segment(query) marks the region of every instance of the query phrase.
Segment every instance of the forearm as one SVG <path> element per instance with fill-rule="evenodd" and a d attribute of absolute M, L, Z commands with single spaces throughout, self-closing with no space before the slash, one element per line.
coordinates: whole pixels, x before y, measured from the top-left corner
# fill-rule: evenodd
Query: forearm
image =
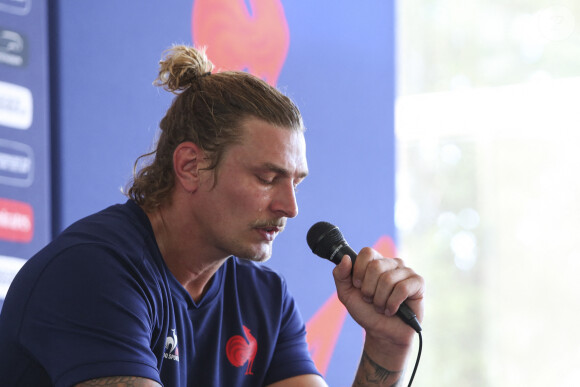
<path fill-rule="evenodd" d="M 373 249 L 363 248 L 356 259 L 356 264 L 353 268 L 351 259 L 347 254 L 333 272 L 338 296 L 353 318 L 367 332 L 362 356 L 353 386 L 357 387 L 368 386 L 401 386 L 405 367 L 413 343 L 415 332 L 412 327 L 405 324 L 395 313 L 403 301 L 416 313 L 418 320 L 422 322 L 423 308 L 424 280 L 397 258 L 383 258 Z"/>
<path fill-rule="evenodd" d="M 402 381 L 407 358 L 408 348 L 395 348 L 391 350 L 383 350 L 387 347 L 381 347 L 366 342 L 364 347 L 360 362 L 353 385 L 353 387 L 367 387 L 371 386 L 376 387 L 389 387 L 402 386 Z"/>

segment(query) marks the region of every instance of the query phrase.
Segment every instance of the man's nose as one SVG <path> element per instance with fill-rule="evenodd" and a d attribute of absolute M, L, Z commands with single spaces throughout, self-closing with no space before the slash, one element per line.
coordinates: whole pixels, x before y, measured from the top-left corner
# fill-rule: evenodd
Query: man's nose
<path fill-rule="evenodd" d="M 284 217 L 291 218 L 297 216 L 298 212 L 298 206 L 296 198 L 296 192 L 295 188 L 293 184 L 290 183 L 280 186 L 273 200 L 272 205 L 272 210 L 278 213 L 282 213 Z"/>

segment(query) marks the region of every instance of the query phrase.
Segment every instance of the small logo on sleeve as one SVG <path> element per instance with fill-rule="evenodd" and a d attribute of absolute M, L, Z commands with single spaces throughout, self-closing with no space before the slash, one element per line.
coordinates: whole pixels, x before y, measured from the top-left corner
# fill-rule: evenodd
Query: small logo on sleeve
<path fill-rule="evenodd" d="M 245 337 L 238 335 L 233 336 L 227 341 L 226 348 L 226 355 L 231 364 L 237 367 L 241 367 L 247 363 L 245 375 L 253 375 L 252 368 L 254 360 L 256 356 L 258 346 L 257 341 L 246 326 L 243 327 Z"/>
<path fill-rule="evenodd" d="M 176 329 L 171 329 L 171 335 L 166 338 L 164 357 L 166 359 L 170 360 L 179 361 L 178 340 L 175 330 Z"/>

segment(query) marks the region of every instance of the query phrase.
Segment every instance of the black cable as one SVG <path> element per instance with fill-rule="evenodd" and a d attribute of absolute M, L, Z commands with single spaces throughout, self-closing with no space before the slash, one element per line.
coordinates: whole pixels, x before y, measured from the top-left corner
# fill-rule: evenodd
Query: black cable
<path fill-rule="evenodd" d="M 421 332 L 418 332 L 419 338 L 419 345 L 417 357 L 414 368 L 412 372 L 411 377 L 409 382 L 408 387 L 411 387 L 413 381 L 418 367 L 422 351 L 422 336 Z"/>

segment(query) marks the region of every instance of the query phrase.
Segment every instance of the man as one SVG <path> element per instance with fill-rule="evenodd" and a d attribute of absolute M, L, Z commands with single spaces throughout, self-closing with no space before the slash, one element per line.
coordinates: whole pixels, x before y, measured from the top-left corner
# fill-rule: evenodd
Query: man
<path fill-rule="evenodd" d="M 304 324 L 282 277 L 257 263 L 270 258 L 274 238 L 298 212 L 294 189 L 308 175 L 302 119 L 297 108 L 287 97 L 257 78 L 242 72 L 211 73 L 212 65 L 201 50 L 176 45 L 162 61 L 157 83 L 178 95 L 160 124 L 161 132 L 152 161 L 140 168 L 127 192 L 130 200 L 76 222 L 28 262 L 13 281 L 0 317 L 0 380 L 11 386 L 262 386 L 326 386 L 308 354 Z M 333 272 L 339 297 L 353 317 L 366 331 L 364 351 L 354 385 L 394 385 L 400 380 L 415 332 L 393 315 L 404 300 L 422 318 L 424 281 L 398 259 L 385 259 L 367 247 L 360 252 L 354 269 L 348 256 Z"/>

